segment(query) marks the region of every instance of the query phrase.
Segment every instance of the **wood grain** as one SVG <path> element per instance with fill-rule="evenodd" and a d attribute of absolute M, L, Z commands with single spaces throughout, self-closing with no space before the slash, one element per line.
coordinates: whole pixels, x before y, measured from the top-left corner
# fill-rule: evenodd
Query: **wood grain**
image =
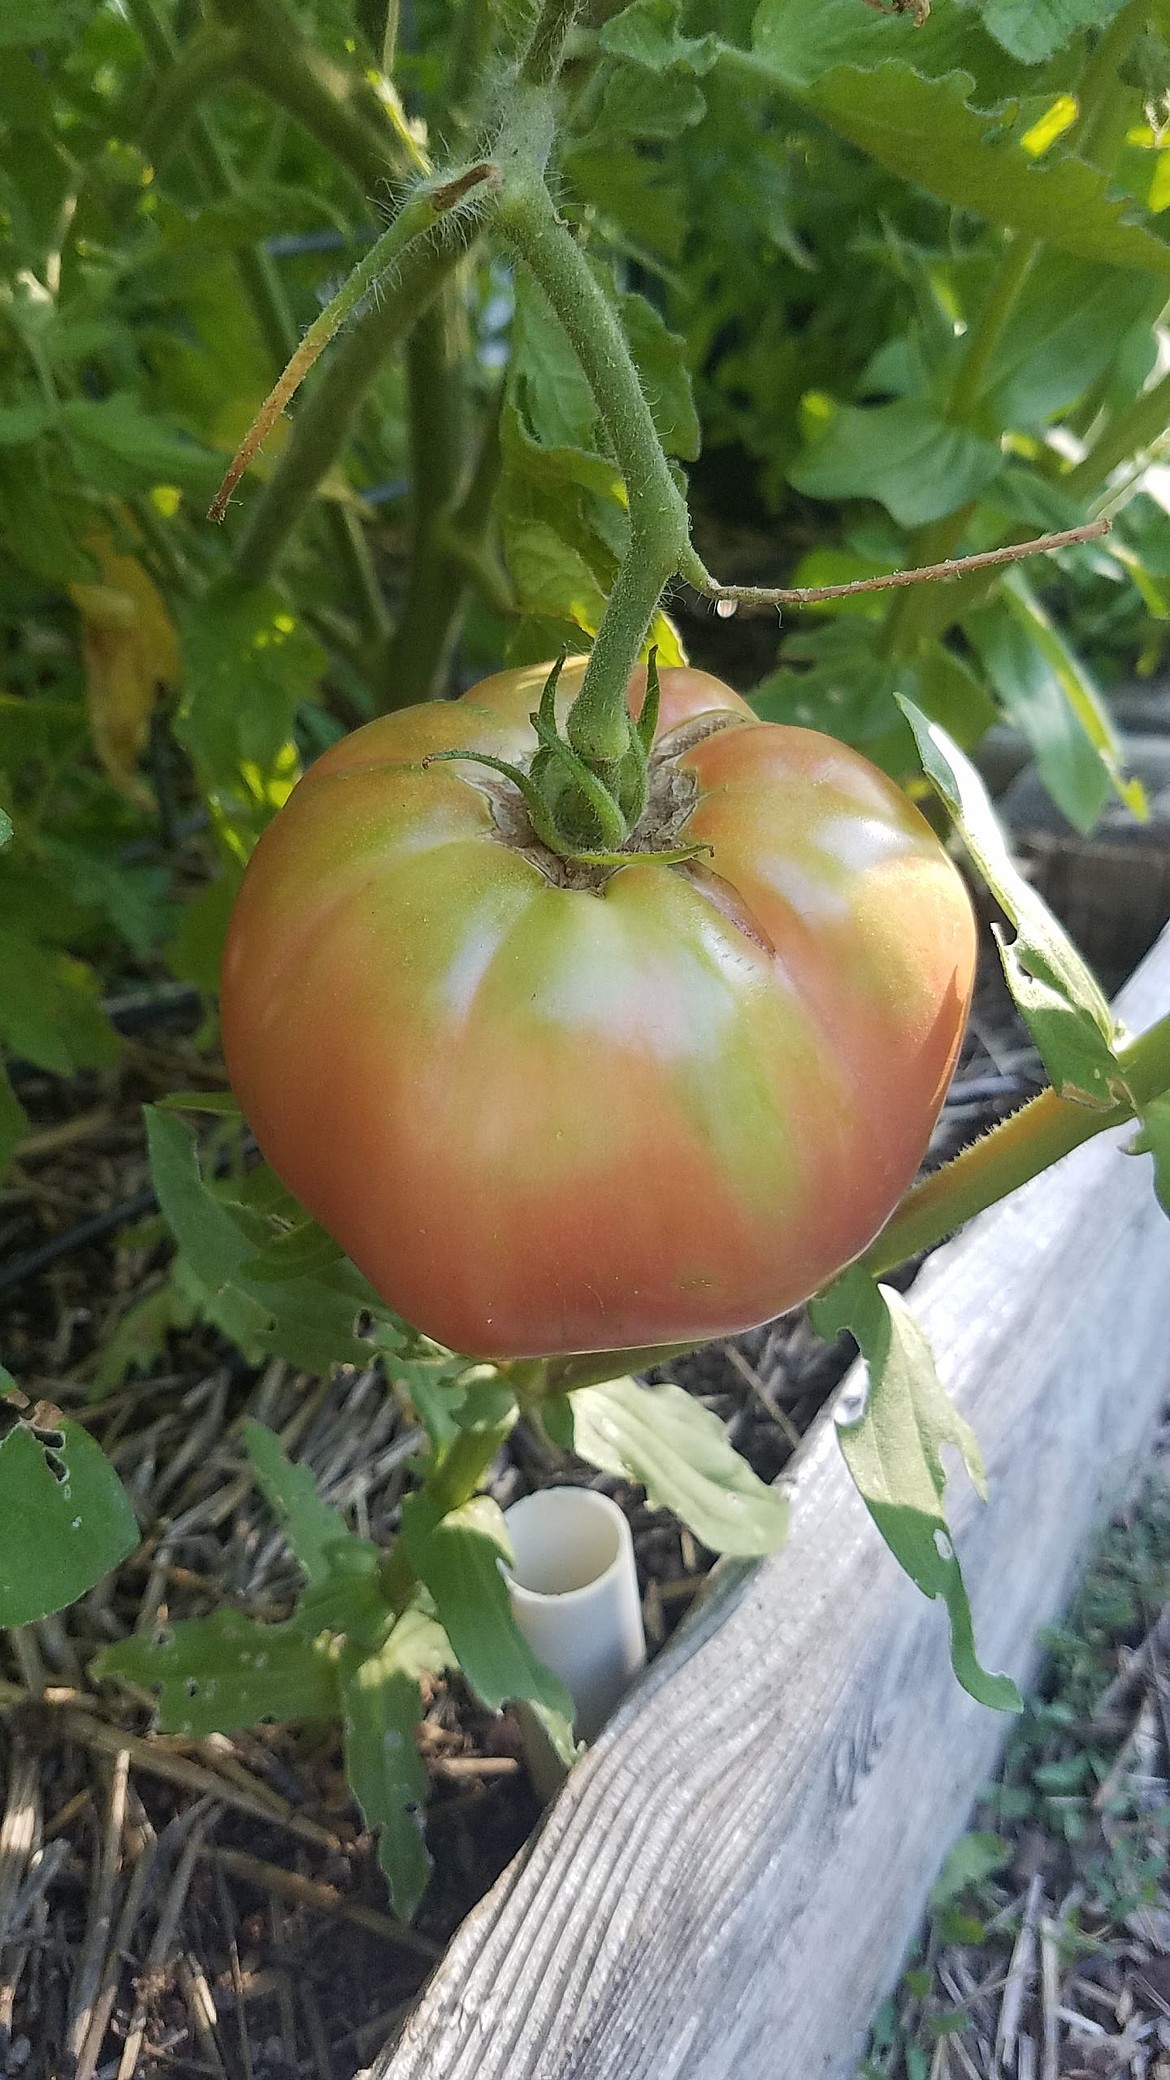
<path fill-rule="evenodd" d="M 707 1601 L 664 1651 L 568 1782 L 538 1835 L 462 1928 L 400 2040 L 372 2068 L 374 2080 L 850 2080 L 872 2012 L 892 1981 L 935 1874 L 999 1751 L 1006 1723 L 968 1700 L 950 1676 L 943 1606 L 924 1602 L 887 1554 L 850 1484 L 827 1416 L 793 1462 L 793 1532 L 787 1551 L 761 1566 L 725 1565 Z M 985 1508 L 956 1473 L 947 1500 L 986 1662 L 1025 1680 L 1036 1659 L 1036 1632 L 1066 1604 L 1090 1538 L 1125 1482 L 1170 1388 L 1170 1227 L 1153 1200 L 1150 1160 L 1121 1154 L 1125 1134 L 1099 1138 L 979 1220 L 931 1260 L 913 1290 L 913 1306 L 933 1342 L 943 1379 L 983 1441 L 992 1496 Z M 1118 1009 L 1135 1030 L 1170 1006 L 1170 931 L 1129 985 Z"/>

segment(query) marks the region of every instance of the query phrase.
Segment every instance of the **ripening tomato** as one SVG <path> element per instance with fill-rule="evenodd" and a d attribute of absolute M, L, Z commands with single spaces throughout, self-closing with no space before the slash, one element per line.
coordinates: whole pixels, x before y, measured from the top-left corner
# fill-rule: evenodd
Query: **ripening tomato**
<path fill-rule="evenodd" d="M 694 841 L 710 849 L 671 866 L 635 852 L 617 869 L 567 865 L 536 842 L 514 784 L 473 763 L 421 764 L 425 754 L 456 747 L 528 766 L 537 744 L 529 720 L 548 671 L 536 667 L 491 677 L 458 701 L 415 707 L 363 726 L 314 763 L 257 846 L 236 904 L 223 967 L 222 1024 L 231 1081 L 266 1159 L 396 1311 L 436 1340 L 475 1357 L 520 1357 L 712 1339 L 758 1324 L 807 1297 L 862 1250 L 888 1218 L 920 1163 L 957 1054 L 972 986 L 977 941 L 962 879 L 925 821 L 893 783 L 852 750 L 814 731 L 761 723 L 737 694 L 699 670 L 665 670 L 646 827 L 658 848 Z M 557 693 L 561 723 L 585 666 L 567 665 Z M 630 684 L 633 713 L 645 697 L 644 670 Z"/>

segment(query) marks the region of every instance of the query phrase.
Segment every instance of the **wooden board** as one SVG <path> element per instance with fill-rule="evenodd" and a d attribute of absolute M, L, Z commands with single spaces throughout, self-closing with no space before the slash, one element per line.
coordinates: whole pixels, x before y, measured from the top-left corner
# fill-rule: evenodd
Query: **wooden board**
<path fill-rule="evenodd" d="M 379 2080 L 851 2080 L 869 2020 L 894 1977 L 940 1863 L 996 1758 L 1006 1723 L 964 1697 L 949 1672 L 944 1609 L 919 1597 L 887 1554 L 849 1482 L 827 1417 L 793 1463 L 794 1532 L 785 1553 L 760 1566 L 727 1565 L 706 1603 L 668 1646 L 569 1781 L 535 1839 L 464 1925 L 401 2038 L 371 2070 Z M 1091 1143 L 974 1224 L 929 1262 L 912 1295 L 947 1384 L 983 1442 L 992 1496 L 985 1509 L 957 1474 L 947 1497 L 987 1664 L 1025 1679 L 1034 1665 L 1036 1632 L 1066 1605 L 1087 1546 L 1170 1392 L 1170 1225 L 1154 1203 L 1149 1158 L 1127 1159 L 1115 1134 Z M 1170 1007 L 1170 931 L 1123 994 L 1120 1013 L 1137 1030 Z"/>

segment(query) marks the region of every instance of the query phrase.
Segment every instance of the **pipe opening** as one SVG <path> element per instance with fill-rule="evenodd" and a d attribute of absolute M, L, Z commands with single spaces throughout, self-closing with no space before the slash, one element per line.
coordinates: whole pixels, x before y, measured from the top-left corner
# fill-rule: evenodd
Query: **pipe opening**
<path fill-rule="evenodd" d="M 507 1512 L 507 1524 L 515 1560 L 505 1571 L 513 1588 L 529 1595 L 554 1599 L 592 1588 L 617 1564 L 621 1555 L 621 1514 L 609 1499 L 593 1491 L 560 1488 L 554 1491 L 539 1491 L 519 1501 Z"/>

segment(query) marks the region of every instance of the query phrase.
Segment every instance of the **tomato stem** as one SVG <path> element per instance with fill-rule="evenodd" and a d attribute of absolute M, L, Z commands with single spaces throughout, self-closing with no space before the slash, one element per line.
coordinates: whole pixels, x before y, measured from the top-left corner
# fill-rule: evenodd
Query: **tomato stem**
<path fill-rule="evenodd" d="M 432 1466 L 420 1492 L 436 1522 L 472 1498 L 514 1424 L 519 1410 L 515 1404 L 496 1422 L 461 1431 Z M 400 1535 L 380 1565 L 379 1578 L 382 1594 L 392 1612 L 404 1609 L 417 1585 L 417 1576 Z"/>
<path fill-rule="evenodd" d="M 937 1172 L 913 1187 L 859 1263 L 872 1277 L 884 1276 L 910 1257 L 933 1248 L 967 1220 L 1001 1200 L 1088 1139 L 1135 1118 L 1141 1107 L 1170 1089 L 1170 1015 L 1165 1016 L 1140 1037 L 1117 1049 L 1120 1072 L 1132 1100 L 1104 1110 L 1062 1098 L 1053 1090 L 1046 1090 Z"/>
<path fill-rule="evenodd" d="M 587 379 L 626 484 L 630 516 L 630 541 L 589 659 L 581 690 L 570 712 L 567 735 L 574 750 L 593 770 L 611 776 L 630 751 L 632 730 L 626 687 L 665 585 L 678 572 L 693 579 L 706 575 L 691 546 L 686 502 L 672 474 L 617 315 L 580 246 L 557 216 L 541 174 L 523 161 L 511 170 L 501 145 L 497 154 L 506 165 L 497 221 L 502 234 L 541 287 L 565 331 Z"/>

